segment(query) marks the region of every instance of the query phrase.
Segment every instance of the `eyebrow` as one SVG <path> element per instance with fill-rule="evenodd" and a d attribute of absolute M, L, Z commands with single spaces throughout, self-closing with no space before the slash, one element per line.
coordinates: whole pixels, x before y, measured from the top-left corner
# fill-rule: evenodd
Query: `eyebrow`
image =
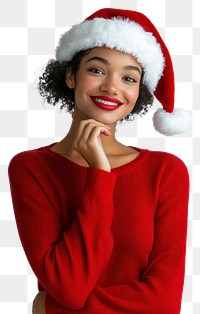
<path fill-rule="evenodd" d="M 93 57 L 88 60 L 87 60 L 86 64 L 87 63 L 91 61 L 97 61 L 109 66 L 110 66 L 110 63 L 105 59 L 101 57 L 95 56 Z M 139 68 L 135 66 L 129 65 L 128 65 L 123 68 L 126 70 L 130 70 L 137 71 L 140 75 L 141 73 L 141 72 Z"/>

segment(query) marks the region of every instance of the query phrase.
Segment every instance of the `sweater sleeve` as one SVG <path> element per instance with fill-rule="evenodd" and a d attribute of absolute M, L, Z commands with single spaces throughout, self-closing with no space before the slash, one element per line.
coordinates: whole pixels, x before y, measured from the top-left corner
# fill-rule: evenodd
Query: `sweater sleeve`
<path fill-rule="evenodd" d="M 103 287 L 98 285 L 88 301 L 89 308 L 99 309 L 99 313 L 112 314 L 132 313 L 137 314 L 159 314 L 180 314 L 182 292 L 184 279 L 186 243 L 188 203 L 189 191 L 189 178 L 187 169 L 183 162 L 177 158 L 168 165 L 163 171 L 161 181 L 160 179 L 157 207 L 155 217 L 154 238 L 154 242 L 147 266 L 141 277 L 140 281 L 132 281 L 118 285 Z"/>
<path fill-rule="evenodd" d="M 15 216 L 20 238 L 24 249 L 30 264 L 36 276 L 43 287 L 58 303 L 69 309 L 77 310 L 83 307 L 92 290 L 94 289 L 101 274 L 108 262 L 112 251 L 113 241 L 110 229 L 113 215 L 113 194 L 116 178 L 114 174 L 101 170 L 93 168 L 88 168 L 86 182 L 79 206 L 77 209 L 76 216 L 72 224 L 68 230 L 62 230 L 63 227 L 47 191 L 43 190 L 42 182 L 38 182 L 37 173 L 33 171 L 33 165 L 28 164 L 24 159 L 23 153 L 15 156 L 11 161 L 9 167 L 9 177 L 13 204 Z"/>

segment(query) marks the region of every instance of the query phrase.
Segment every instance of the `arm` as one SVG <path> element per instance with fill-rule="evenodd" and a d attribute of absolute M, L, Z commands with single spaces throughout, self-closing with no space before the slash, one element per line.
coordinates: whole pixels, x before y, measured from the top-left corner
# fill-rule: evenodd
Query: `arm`
<path fill-rule="evenodd" d="M 63 227 L 58 215 L 59 209 L 54 208 L 55 204 L 52 199 L 54 199 L 42 185 L 42 178 L 38 179 L 39 167 L 36 174 L 30 170 L 33 168 L 30 165 L 34 164 L 32 159 L 27 163 L 26 158 L 20 162 L 20 158 L 14 158 L 10 163 L 9 171 L 11 190 L 17 225 L 22 244 L 31 266 L 43 288 L 59 303 L 70 309 L 79 309 L 83 307 L 87 298 L 96 285 L 97 281 L 108 261 L 111 254 L 113 242 L 110 229 L 113 213 L 113 202 L 112 198 L 115 181 L 115 175 L 110 173 L 111 168 L 101 142 L 101 136 L 107 136 L 111 135 L 109 127 L 93 119 L 81 120 L 74 135 L 72 142 L 68 142 L 70 147 L 71 153 L 78 152 L 87 162 L 90 167 L 87 172 L 87 178 L 81 201 L 77 210 L 75 219 L 69 229 L 63 231 Z"/>
<path fill-rule="evenodd" d="M 9 176 L 14 209 L 17 225 L 22 244 L 31 266 L 39 281 L 43 287 L 57 302 L 70 309 L 79 309 L 83 307 L 86 300 L 96 284 L 111 255 L 112 247 L 112 238 L 110 230 L 113 213 L 113 202 L 112 198 L 115 181 L 115 175 L 98 169 L 88 168 L 87 173 L 88 174 L 85 187 L 75 219 L 68 230 L 62 230 L 62 224 L 48 192 L 43 189 L 42 182 L 38 182 L 37 175 L 31 170 L 34 158 L 27 160 L 27 155 L 22 154 L 13 158 L 9 166 Z"/>
<path fill-rule="evenodd" d="M 149 259 L 148 265 L 141 277 L 141 281 L 132 281 L 119 285 L 103 287 L 98 285 L 95 290 L 88 299 L 89 304 L 89 308 L 98 308 L 100 313 L 111 314 L 131 313 L 138 314 L 157 314 L 176 314 L 180 313 L 181 301 L 184 277 L 186 242 L 189 182 L 187 169 L 181 161 L 177 160 L 175 163 L 173 162 L 165 168 L 159 185 L 160 189 L 158 197 L 158 204 L 155 219 L 155 229 L 154 244 Z"/>

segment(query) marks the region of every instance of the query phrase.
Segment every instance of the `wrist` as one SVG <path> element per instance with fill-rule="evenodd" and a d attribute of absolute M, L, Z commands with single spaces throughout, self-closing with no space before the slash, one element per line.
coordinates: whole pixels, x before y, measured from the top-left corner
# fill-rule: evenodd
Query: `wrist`
<path fill-rule="evenodd" d="M 90 163 L 90 167 L 93 168 L 94 168 L 102 170 L 109 172 L 111 171 L 111 169 L 110 165 L 104 165 L 106 164 L 102 165 L 103 164 L 95 165 L 91 165 Z"/>

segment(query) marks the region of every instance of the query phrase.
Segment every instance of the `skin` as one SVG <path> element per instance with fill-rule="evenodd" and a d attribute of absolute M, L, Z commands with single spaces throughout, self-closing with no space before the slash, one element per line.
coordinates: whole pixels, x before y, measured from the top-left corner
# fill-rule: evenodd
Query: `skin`
<path fill-rule="evenodd" d="M 117 121 L 121 120 L 131 112 L 134 107 L 138 97 L 142 68 L 135 58 L 126 53 L 114 50 L 104 47 L 98 47 L 92 49 L 87 55 L 82 58 L 79 70 L 76 77 L 69 71 L 66 75 L 66 83 L 69 88 L 74 89 L 75 95 L 75 110 L 71 126 L 69 132 L 63 140 L 52 147 L 52 150 L 63 155 L 79 164 L 104 170 L 110 172 L 113 165 L 117 165 L 120 158 L 125 158 L 124 163 L 131 158 L 137 157 L 138 152 L 118 142 L 115 137 L 115 130 Z M 122 104 L 117 110 L 111 111 L 106 111 L 99 108 L 93 104 L 92 96 L 106 96 L 119 100 Z"/>
<path fill-rule="evenodd" d="M 118 142 L 115 137 L 115 130 L 117 121 L 121 120 L 131 112 L 134 107 L 138 97 L 142 69 L 139 63 L 131 56 L 125 53 L 102 47 L 92 49 L 89 54 L 83 57 L 76 78 L 69 72 L 66 76 L 66 83 L 69 88 L 74 88 L 75 92 L 75 109 L 71 127 L 65 138 L 51 148 L 55 152 L 63 155 L 81 165 L 101 169 L 110 172 L 115 165 L 119 166 L 119 162 L 123 164 L 136 158 L 139 153 L 133 149 L 126 146 Z M 117 99 L 123 104 L 117 110 L 111 111 L 105 111 L 95 106 L 90 96 L 106 96 Z M 45 313 L 45 304 L 46 292 L 41 290 L 37 295 L 33 304 L 33 313 L 37 314 L 41 313 Z M 95 59 L 97 57 L 102 59 Z"/>

